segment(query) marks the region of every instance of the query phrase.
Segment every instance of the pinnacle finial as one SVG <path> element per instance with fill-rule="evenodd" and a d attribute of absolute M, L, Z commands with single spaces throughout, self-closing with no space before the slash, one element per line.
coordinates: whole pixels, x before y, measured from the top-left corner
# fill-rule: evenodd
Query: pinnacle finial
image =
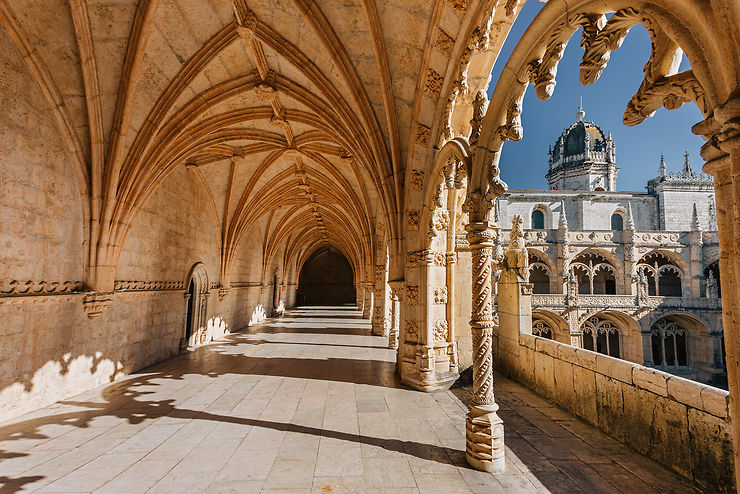
<path fill-rule="evenodd" d="M 690 165 L 689 154 L 687 150 L 684 154 L 684 165 L 683 172 L 686 173 L 692 173 L 691 164 Z"/>
<path fill-rule="evenodd" d="M 660 158 L 659 172 L 661 177 L 665 177 L 667 173 L 667 168 L 665 160 L 664 155 L 665 154 L 661 153 Z"/>
<path fill-rule="evenodd" d="M 568 225 L 567 220 L 565 209 L 565 205 L 563 200 L 561 200 L 561 209 L 560 213 L 559 224 L 558 225 L 560 229 L 568 229 Z"/>
<path fill-rule="evenodd" d="M 694 203 L 693 206 L 692 225 L 691 223 L 692 231 L 701 231 L 701 226 L 699 221 L 696 203 Z"/>
<path fill-rule="evenodd" d="M 586 114 L 584 110 L 583 111 L 582 98 L 581 96 L 581 102 L 578 108 L 577 117 L 578 120 L 581 121 L 584 119 Z"/>
<path fill-rule="evenodd" d="M 627 212 L 627 220 L 626 225 L 628 230 L 634 231 L 635 230 L 635 226 L 631 205 L 631 203 L 628 203 Z"/>

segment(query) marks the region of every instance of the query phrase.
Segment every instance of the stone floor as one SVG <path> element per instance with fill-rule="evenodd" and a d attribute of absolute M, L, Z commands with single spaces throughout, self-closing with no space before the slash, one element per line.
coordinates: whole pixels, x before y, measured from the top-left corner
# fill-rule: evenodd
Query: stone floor
<path fill-rule="evenodd" d="M 303 309 L 254 329 L 229 336 L 227 340 L 197 349 L 108 385 L 0 425 L 0 493 L 25 492 L 71 493 L 86 492 L 126 493 L 371 492 L 418 493 L 581 492 L 693 492 L 692 487 L 670 472 L 556 408 L 515 383 L 497 377 L 496 395 L 506 427 L 507 472 L 496 476 L 467 468 L 464 458 L 464 420 L 469 387 L 428 394 L 403 388 L 394 374 L 394 353 L 385 348 L 386 340 L 369 335 L 369 324 L 350 309 Z"/>

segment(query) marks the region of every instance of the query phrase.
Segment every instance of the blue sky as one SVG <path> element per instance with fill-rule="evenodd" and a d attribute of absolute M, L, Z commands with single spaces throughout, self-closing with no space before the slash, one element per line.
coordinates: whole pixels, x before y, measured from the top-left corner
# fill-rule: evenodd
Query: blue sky
<path fill-rule="evenodd" d="M 622 46 L 611 54 L 610 62 L 599 80 L 591 86 L 582 86 L 578 80 L 579 65 L 583 51 L 579 45 L 581 33 L 579 29 L 572 38 L 558 67 L 557 85 L 553 96 L 547 101 L 539 100 L 530 85 L 525 96 L 522 117 L 525 137 L 518 143 L 509 142 L 504 145 L 500 162 L 501 176 L 511 189 L 546 189 L 547 150 L 549 145 L 553 145 L 564 129 L 574 123 L 581 96 L 587 120 L 595 122 L 606 133 L 611 131 L 617 147 L 617 161 L 621 169 L 617 181 L 617 191 L 644 191 L 648 179 L 657 176 L 660 153 L 664 153 L 669 172 L 682 169 L 684 152 L 688 150 L 693 169 L 700 172 L 702 162 L 698 151 L 704 140 L 690 132 L 691 126 L 704 119 L 694 103 L 687 103 L 678 110 L 670 111 L 661 108 L 653 117 L 634 127 L 627 127 L 621 121 L 627 103 L 638 89 L 643 77 L 642 69 L 650 54 L 650 40 L 647 31 L 638 24 L 629 33 Z M 531 21 L 543 6 L 541 2 L 529 1 L 525 5 L 513 27 L 494 68 L 489 89 L 489 98 L 492 93 L 499 75 L 522 34 Z M 691 68 L 685 57 L 680 70 Z"/>

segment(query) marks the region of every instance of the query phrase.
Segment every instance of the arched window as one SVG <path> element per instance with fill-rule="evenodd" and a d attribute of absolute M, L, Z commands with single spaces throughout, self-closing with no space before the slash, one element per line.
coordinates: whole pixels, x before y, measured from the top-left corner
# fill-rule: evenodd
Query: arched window
<path fill-rule="evenodd" d="M 682 272 L 667 255 L 655 251 L 649 253 L 642 257 L 638 263 L 637 268 L 640 277 L 647 285 L 647 291 L 648 295 L 653 296 L 682 297 Z"/>
<path fill-rule="evenodd" d="M 594 351 L 617 358 L 621 358 L 620 348 L 619 329 L 613 324 L 607 320 L 595 316 L 588 319 L 581 327 L 583 334 L 583 347 L 588 350 Z"/>
<path fill-rule="evenodd" d="M 584 294 L 606 295 L 616 294 L 616 270 L 612 264 L 604 257 L 594 252 L 587 252 L 578 256 L 570 263 L 570 270 L 574 273 L 578 286 L 578 294 Z"/>
<path fill-rule="evenodd" d="M 533 319 L 532 324 L 532 335 L 538 336 L 549 339 L 553 339 L 553 333 L 552 328 L 548 324 L 541 320 L 537 319 Z"/>
<path fill-rule="evenodd" d="M 532 212 L 531 219 L 532 229 L 544 229 L 544 215 L 543 211 L 537 209 Z"/>
<path fill-rule="evenodd" d="M 529 280 L 533 287 L 533 294 L 550 294 L 550 276 L 548 267 L 538 256 L 529 252 Z"/>
<path fill-rule="evenodd" d="M 622 231 L 623 229 L 623 216 L 617 213 L 614 213 L 611 217 L 611 229 L 617 231 Z"/>
<path fill-rule="evenodd" d="M 665 368 L 673 368 L 684 367 L 688 365 L 687 354 L 687 331 L 676 322 L 666 318 L 663 318 L 656 322 L 651 329 L 652 352 L 654 365 Z"/>
<path fill-rule="evenodd" d="M 719 262 L 715 261 L 707 266 L 703 271 L 704 277 L 703 287 L 704 296 L 712 298 L 721 298 L 721 290 L 720 279 Z"/>

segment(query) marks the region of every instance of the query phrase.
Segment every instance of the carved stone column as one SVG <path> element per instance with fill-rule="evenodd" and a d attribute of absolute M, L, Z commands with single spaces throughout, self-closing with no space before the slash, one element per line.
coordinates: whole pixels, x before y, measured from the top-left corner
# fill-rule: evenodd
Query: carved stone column
<path fill-rule="evenodd" d="M 730 402 L 730 416 L 734 448 L 736 483 L 740 486 L 740 404 L 737 398 L 740 393 L 740 374 L 738 370 L 740 359 L 740 331 L 738 323 L 738 315 L 740 311 L 740 233 L 740 160 L 740 97 L 736 97 L 714 110 L 710 117 L 694 126 L 693 132 L 702 136 L 708 141 L 702 148 L 701 153 L 706 162 L 704 171 L 714 176 L 720 249 L 721 253 L 720 262 L 723 322 L 729 390 L 732 398 Z"/>
<path fill-rule="evenodd" d="M 503 421 L 497 415 L 498 405 L 494 402 L 493 387 L 493 365 L 492 342 L 494 323 L 491 301 L 491 282 L 493 242 L 495 225 L 485 219 L 474 222 L 475 216 L 471 213 L 471 222 L 467 227 L 467 239 L 470 244 L 472 259 L 472 286 L 473 304 L 470 324 L 473 342 L 473 396 L 466 422 L 466 460 L 475 469 L 498 473 L 505 470 Z M 473 201 L 485 201 L 480 197 L 471 197 Z M 472 206 L 480 210 L 480 204 Z M 478 216 L 485 218 L 486 214 Z"/>
<path fill-rule="evenodd" d="M 389 285 L 391 289 L 391 309 L 390 324 L 388 338 L 388 348 L 393 349 L 398 349 L 398 342 L 400 318 L 400 302 L 404 288 L 404 281 L 390 281 Z"/>
<path fill-rule="evenodd" d="M 372 316 L 373 302 L 373 291 L 372 287 L 370 283 L 366 283 L 363 288 L 364 288 L 364 292 L 363 313 L 362 317 L 369 320 Z"/>

